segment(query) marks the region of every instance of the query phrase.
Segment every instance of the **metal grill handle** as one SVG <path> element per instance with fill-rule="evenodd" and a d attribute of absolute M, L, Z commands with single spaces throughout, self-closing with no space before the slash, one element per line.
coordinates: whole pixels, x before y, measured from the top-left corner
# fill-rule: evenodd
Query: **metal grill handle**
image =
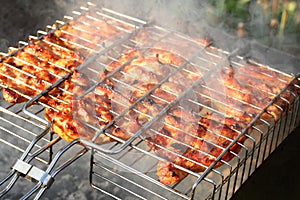
<path fill-rule="evenodd" d="M 35 193 L 37 193 L 34 199 L 39 199 L 42 195 L 46 189 L 47 189 L 52 185 L 54 181 L 54 177 L 60 172 L 79 158 L 87 152 L 87 148 L 84 147 L 67 160 L 60 165 L 54 168 L 57 163 L 62 155 L 75 145 L 80 143 L 79 140 L 75 140 L 62 148 L 56 154 L 53 160 L 51 160 L 49 165 L 45 171 L 29 163 L 32 161 L 32 160 L 61 140 L 58 136 L 43 147 L 29 155 L 32 149 L 40 139 L 41 139 L 47 134 L 52 132 L 48 128 L 39 135 L 34 139 L 32 141 L 20 158 L 16 162 L 7 176 L 0 180 L 0 186 L 7 182 L 7 185 L 4 189 L 0 191 L 0 197 L 2 197 L 10 191 L 21 176 L 28 180 L 37 182 L 37 184 L 20 199 L 27 199 Z"/>

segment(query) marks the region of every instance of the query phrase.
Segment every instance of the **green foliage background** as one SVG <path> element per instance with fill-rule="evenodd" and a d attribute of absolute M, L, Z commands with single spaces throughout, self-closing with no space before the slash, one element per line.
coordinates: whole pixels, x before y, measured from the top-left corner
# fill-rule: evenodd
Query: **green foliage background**
<path fill-rule="evenodd" d="M 238 35 L 252 39 L 255 39 L 269 46 L 275 47 L 275 48 L 286 51 L 300 57 L 300 1 L 282 0 L 210 0 L 210 7 L 208 14 L 212 25 L 222 24 L 229 29 L 232 30 L 240 31 Z"/>

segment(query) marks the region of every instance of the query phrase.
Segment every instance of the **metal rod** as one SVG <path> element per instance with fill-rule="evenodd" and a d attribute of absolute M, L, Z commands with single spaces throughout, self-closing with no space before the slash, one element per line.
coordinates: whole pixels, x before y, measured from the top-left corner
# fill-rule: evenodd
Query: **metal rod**
<path fill-rule="evenodd" d="M 17 172 L 14 170 L 12 170 L 7 177 L 5 177 L 2 181 L 1 179 L 1 184 L 2 184 L 9 180 L 10 179 L 11 179 L 7 186 L 6 187 L 6 188 L 1 191 L 0 192 L 0 197 L 4 196 L 14 185 L 18 179 L 19 177 L 19 175 L 15 173 Z"/>
<path fill-rule="evenodd" d="M 223 151 L 218 157 L 203 173 L 199 179 L 195 182 L 193 186 L 193 190 L 195 190 L 197 186 L 200 182 L 212 169 L 216 164 L 235 143 L 251 128 L 256 121 L 260 118 L 267 108 L 273 104 L 276 100 L 276 98 L 280 96 L 283 92 L 287 90 L 288 88 L 294 81 L 299 79 L 300 75 L 299 73 L 298 75 L 293 78 L 288 85 L 283 88 L 277 95 L 277 96 L 268 103 L 263 111 L 260 112 L 247 126 L 242 133 L 237 137 L 235 139 L 231 144 L 227 146 L 226 151 Z"/>
<path fill-rule="evenodd" d="M 118 167 L 119 166 L 133 173 L 134 174 L 139 176 L 146 180 L 151 182 L 155 184 L 156 185 L 158 185 L 170 192 L 178 195 L 184 198 L 185 196 L 183 194 L 179 194 L 175 191 L 171 189 L 167 186 L 158 182 L 152 178 L 137 170 L 132 168 L 127 165 L 122 163 L 107 155 L 101 152 L 97 152 L 97 154 L 111 163 L 116 163 Z"/>
<path fill-rule="evenodd" d="M 126 147 L 140 135 L 146 130 L 152 126 L 152 124 L 162 117 L 166 112 L 168 110 L 176 104 L 197 85 L 204 79 L 202 78 L 201 78 L 193 84 L 190 88 L 185 91 L 172 102 L 166 106 L 163 110 L 148 122 L 138 131 L 129 139 L 123 143 L 120 147 L 114 150 L 108 150 L 100 147 L 89 141 L 82 139 L 81 138 L 82 143 L 86 145 L 101 151 L 111 154 L 119 153 L 121 151 Z M 119 118 L 125 114 L 147 96 L 169 79 L 170 77 L 174 75 L 181 69 L 187 65 L 190 62 L 186 61 L 174 71 L 161 80 L 158 84 L 153 87 L 148 91 L 141 97 L 138 99 L 130 106 L 122 112 L 119 116 Z M 106 125 L 105 128 L 101 129 L 96 135 L 93 140 L 95 140 L 99 135 L 104 133 L 105 129 L 106 129 L 114 123 L 117 119 L 114 119 L 114 120 Z M 197 56 L 203 49 L 200 49 L 193 57 L 193 58 Z M 207 76 L 211 73 L 207 73 L 206 76 Z"/>

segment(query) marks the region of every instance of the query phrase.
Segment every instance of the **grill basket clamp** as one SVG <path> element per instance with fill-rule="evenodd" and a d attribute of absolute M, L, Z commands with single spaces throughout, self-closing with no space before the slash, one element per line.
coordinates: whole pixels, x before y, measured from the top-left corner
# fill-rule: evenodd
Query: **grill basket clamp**
<path fill-rule="evenodd" d="M 15 170 L 27 179 L 30 180 L 34 180 L 42 183 L 42 187 L 50 187 L 52 184 L 54 180 L 54 178 L 48 173 L 34 166 L 19 159 L 18 159 L 14 166 L 12 167 L 14 171 Z"/>

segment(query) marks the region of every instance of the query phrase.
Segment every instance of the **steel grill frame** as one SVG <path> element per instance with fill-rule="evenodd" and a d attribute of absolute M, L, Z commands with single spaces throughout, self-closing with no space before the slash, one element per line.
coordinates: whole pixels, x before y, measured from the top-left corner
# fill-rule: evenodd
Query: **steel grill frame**
<path fill-rule="evenodd" d="M 144 142 L 144 138 L 140 137 L 145 130 L 150 130 L 157 134 L 163 135 L 150 127 L 166 114 L 168 109 L 174 106 L 189 92 L 199 85 L 216 69 L 220 68 L 229 63 L 238 67 L 247 60 L 254 65 L 263 66 L 258 62 L 235 55 L 238 50 L 229 52 L 215 47 L 211 44 L 198 44 L 201 48 L 184 63 L 179 66 L 171 66 L 176 69 L 133 104 L 124 110 L 110 123 L 103 129 L 94 128 L 97 132 L 95 139 L 101 134 L 105 133 L 117 141 L 101 146 L 83 139 L 76 140 L 58 150 L 56 156 L 52 159 L 53 152 L 52 147 L 61 139 L 53 137 L 53 133 L 49 130 L 49 125 L 42 115 L 44 108 L 50 106 L 38 101 L 42 96 L 47 94 L 70 76 L 74 70 L 69 70 L 67 75 L 58 79 L 54 84 L 49 84 L 48 88 L 32 98 L 27 96 L 28 102 L 17 105 L 10 104 L 1 100 L 1 112 L 25 122 L 40 128 L 36 133 L 29 129 L 24 131 L 33 135 L 29 140 L 13 134 L 18 138 L 27 142 L 32 141 L 27 149 L 20 149 L 16 146 L 0 138 L 0 142 L 9 145 L 24 153 L 20 159 L 21 164 L 30 162 L 35 158 L 49 165 L 46 171 L 46 175 L 54 177 L 62 170 L 76 160 L 90 149 L 91 156 L 90 169 L 90 183 L 93 187 L 109 196 L 117 199 L 125 195 L 141 199 L 153 198 L 162 199 L 174 198 L 189 199 L 194 198 L 225 199 L 229 198 L 284 139 L 299 124 L 299 94 L 293 93 L 294 98 L 291 102 L 279 96 L 292 85 L 299 89 L 300 74 L 296 76 L 277 94 L 271 94 L 275 97 L 260 112 L 234 140 L 221 135 L 219 136 L 231 141 L 230 145 L 225 148 L 211 144 L 224 150 L 210 166 L 205 166 L 205 172 L 197 173 L 175 164 L 178 169 L 188 172 L 189 176 L 183 180 L 171 186 L 165 185 L 159 182 L 154 173 L 157 161 L 165 159 L 154 153 Z M 104 131 L 114 125 L 115 121 L 124 116 L 130 110 L 137 112 L 135 105 L 146 98 L 155 90 L 171 77 L 180 71 L 187 73 L 195 73 L 186 68 L 187 65 L 197 66 L 198 59 L 213 66 L 205 69 L 206 73 L 190 86 L 172 102 L 168 102 L 167 106 L 156 116 L 149 116 L 150 120 L 128 140 L 123 140 Z M 94 73 L 97 69 L 89 68 L 89 64 L 93 62 L 100 57 L 105 57 L 110 52 L 117 53 L 115 57 L 111 55 L 107 58 L 115 62 L 124 49 L 129 49 L 140 42 L 131 39 L 147 22 L 103 8 L 99 16 L 128 25 L 131 23 L 123 21 L 123 18 L 138 23 L 141 27 L 131 24 L 135 29 L 131 31 L 123 29 L 125 36 L 109 45 L 95 44 L 101 48 L 96 50 L 77 43 L 68 41 L 73 45 L 92 52 L 91 56 L 75 70 L 89 70 Z M 51 32 L 59 29 L 74 19 L 93 9 L 93 5 L 89 3 L 88 7 L 81 7 L 81 11 L 73 11 L 74 17 L 66 16 L 67 22 L 58 20 L 54 26 L 47 26 L 47 31 L 38 31 L 38 37 L 33 36 L 29 37 L 36 41 L 43 40 L 43 37 Z M 288 110 L 277 105 L 283 112 L 278 122 L 270 122 L 260 118 L 270 105 L 275 105 L 276 99 L 283 99 L 288 105 Z M 150 46 L 150 48 L 165 40 L 174 37 L 192 43 L 196 42 L 182 34 L 155 26 L 152 33 L 158 37 Z M 51 186 L 52 182 L 44 179 L 38 179 L 38 184 L 23 197 L 27 198 L 36 193 L 38 199 L 47 188 Z M 85 145 L 71 158 L 55 169 L 55 165 L 63 154 L 75 145 L 80 143 Z M 93 80 L 96 84 L 81 96 L 89 93 L 107 79 L 113 77 L 117 73 L 121 73 L 122 68 L 132 60 L 128 60 L 101 81 Z M 19 166 L 18 161 L 8 176 L 0 181 L 0 186 L 11 178 L 16 181 L 18 177 L 15 173 Z M 153 164 L 146 169 L 140 169 L 137 165 L 145 160 Z M 200 102 L 191 102 L 214 112 L 221 112 Z M 240 153 L 231 152 L 230 147 L 236 144 L 241 148 Z M 229 161 L 221 160 L 225 153 L 230 153 L 234 157 Z M 18 50 L 22 50 L 29 43 L 20 41 Z M 131 152 L 138 152 L 140 156 L 132 161 Z M 286 77 L 292 77 L 287 74 L 269 67 L 268 69 L 280 73 Z M 78 39 L 88 43 L 94 43 L 76 35 L 72 35 Z M 38 158 L 44 151 L 49 152 L 46 158 Z M 214 57 L 218 61 L 206 59 L 203 54 Z M 239 143 L 238 139 L 243 136 L 247 137 L 244 143 Z M 224 164 L 218 168 L 214 168 L 218 161 Z M 0 191 L 0 196 L 6 193 L 10 188 Z M 16 128 L 22 129 L 17 123 L 12 123 Z M 10 56 L 14 59 L 20 59 L 14 57 L 14 53 L 6 56 Z M 102 67 L 108 64 L 96 62 Z M 50 44 L 60 48 L 65 48 L 55 44 Z M 259 126 L 255 125 L 258 121 L 262 122 Z M 246 132 L 251 128 L 253 129 L 251 133 Z M 47 143 L 39 144 L 41 140 Z M 49 139 L 45 139 L 49 132 Z M 33 148 L 37 149 L 31 154 Z M 0 121 L 6 119 L 1 117 Z M 179 106 L 180 110 L 184 108 Z"/>

